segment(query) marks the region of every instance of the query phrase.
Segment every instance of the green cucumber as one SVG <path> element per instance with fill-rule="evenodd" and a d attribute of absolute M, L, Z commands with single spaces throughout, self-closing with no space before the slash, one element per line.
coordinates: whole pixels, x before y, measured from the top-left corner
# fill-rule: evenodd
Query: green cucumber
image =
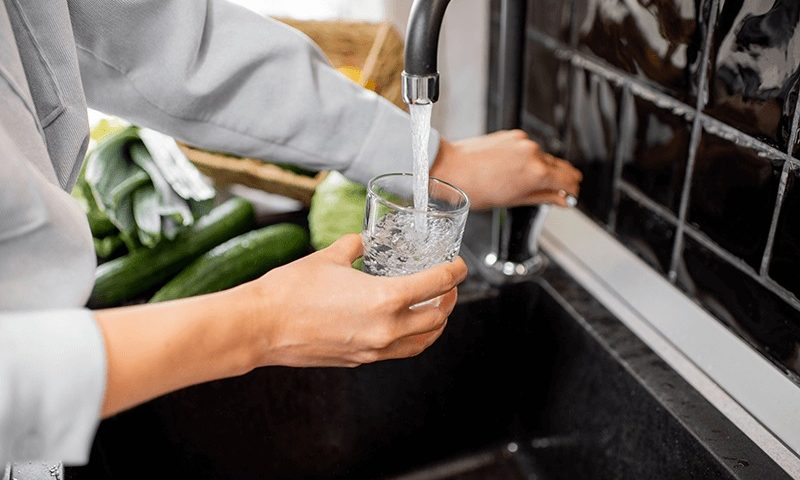
<path fill-rule="evenodd" d="M 246 200 L 239 198 L 233 198 L 214 209 L 188 229 L 180 232 L 173 241 L 162 240 L 154 249 L 140 249 L 101 265 L 96 270 L 95 286 L 89 301 L 89 306 L 94 308 L 113 306 L 139 297 L 145 293 L 161 286 L 195 259 L 215 246 L 249 230 L 254 222 L 254 213 L 252 205 Z"/>
<path fill-rule="evenodd" d="M 307 230 L 295 224 L 283 223 L 248 232 L 219 245 L 198 258 L 190 265 L 158 291 L 149 302 L 153 303 L 198 295 L 224 290 L 257 278 L 273 268 L 293 261 L 309 251 L 309 240 Z"/>

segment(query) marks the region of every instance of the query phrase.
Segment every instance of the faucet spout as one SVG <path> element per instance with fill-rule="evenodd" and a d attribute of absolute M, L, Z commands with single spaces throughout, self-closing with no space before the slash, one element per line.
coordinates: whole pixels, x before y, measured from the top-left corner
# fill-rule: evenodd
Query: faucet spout
<path fill-rule="evenodd" d="M 444 15 L 450 0 L 414 0 L 411 10 L 406 34 L 404 71 L 402 75 L 402 92 L 403 100 L 408 104 L 427 104 L 436 102 L 439 96 L 438 51 L 439 36 Z"/>

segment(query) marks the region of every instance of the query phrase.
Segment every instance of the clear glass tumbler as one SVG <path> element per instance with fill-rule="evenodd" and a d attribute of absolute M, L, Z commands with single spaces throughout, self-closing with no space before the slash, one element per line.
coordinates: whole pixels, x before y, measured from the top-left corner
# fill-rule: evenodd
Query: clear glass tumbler
<path fill-rule="evenodd" d="M 397 276 L 415 273 L 441 263 L 452 261 L 459 252 L 469 208 L 469 200 L 462 190 L 442 180 L 430 178 L 428 190 L 428 209 L 414 209 L 413 191 L 414 177 L 409 173 L 392 173 L 374 177 L 368 184 L 368 192 L 362 239 L 364 247 L 364 272 L 379 276 Z"/>

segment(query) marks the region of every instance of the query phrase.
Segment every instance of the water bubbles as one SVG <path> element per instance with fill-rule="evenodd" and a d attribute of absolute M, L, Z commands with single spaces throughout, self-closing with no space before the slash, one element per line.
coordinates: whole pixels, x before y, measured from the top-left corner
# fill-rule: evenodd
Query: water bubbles
<path fill-rule="evenodd" d="M 451 218 L 442 218 L 423 216 L 426 233 L 421 240 L 415 227 L 417 223 L 413 215 L 406 213 L 389 213 L 378 220 L 374 228 L 362 233 L 365 247 L 364 258 L 365 271 L 373 275 L 384 276 L 396 276 L 414 273 L 425 269 L 437 264 L 453 260 L 457 254 L 460 246 L 460 240 L 464 226 L 463 222 L 458 222 Z"/>

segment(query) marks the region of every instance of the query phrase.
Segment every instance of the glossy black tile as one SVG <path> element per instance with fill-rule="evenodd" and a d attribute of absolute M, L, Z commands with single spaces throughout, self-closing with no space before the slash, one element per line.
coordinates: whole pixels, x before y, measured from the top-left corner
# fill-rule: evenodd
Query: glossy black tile
<path fill-rule="evenodd" d="M 623 164 L 622 177 L 652 199 L 676 213 L 678 212 L 686 169 L 691 131 L 691 122 L 685 118 L 674 114 L 640 98 L 635 98 L 634 107 L 621 129 L 633 132 L 631 145 L 623 150 Z"/>
<path fill-rule="evenodd" d="M 525 68 L 523 91 L 523 102 L 526 109 L 522 119 L 525 126 L 541 131 L 546 136 L 559 135 L 563 130 L 567 107 L 567 99 L 569 66 L 556 58 L 553 51 L 536 41 L 527 41 L 525 53 Z"/>
<path fill-rule="evenodd" d="M 796 28 L 800 19 L 800 3 L 796 0 L 728 0 L 721 3 L 710 60 L 711 72 L 707 112 L 717 118 L 782 150 L 786 149 L 790 134 L 791 123 L 796 101 L 798 84 L 798 67 L 800 63 L 800 31 Z"/>
<path fill-rule="evenodd" d="M 618 137 L 619 109 L 621 94 L 619 87 L 596 75 L 574 67 L 571 89 L 569 124 L 567 128 L 566 158 L 582 171 L 584 179 L 581 185 L 581 198 L 579 205 L 583 211 L 603 222 L 608 222 L 612 201 L 614 156 Z"/>
<path fill-rule="evenodd" d="M 800 171 L 795 169 L 788 174 L 786 189 L 775 235 L 769 272 L 769 276 L 800 299 L 800 221 Z"/>
<path fill-rule="evenodd" d="M 527 24 L 528 26 L 559 40 L 566 42 L 569 40 L 570 28 L 570 23 L 571 1 L 557 0 L 529 0 L 527 10 Z"/>
<path fill-rule="evenodd" d="M 758 271 L 761 263 L 768 236 L 778 188 L 783 161 L 767 158 L 754 151 L 703 131 L 697 154 L 691 189 L 688 220 L 728 251 L 741 258 Z"/>
<path fill-rule="evenodd" d="M 617 212 L 616 233 L 622 243 L 655 269 L 665 274 L 669 271 L 676 229 L 670 222 L 657 213 L 647 208 L 623 193 L 620 198 Z"/>
<path fill-rule="evenodd" d="M 732 313 L 706 306 L 737 331 L 748 331 L 739 325 L 773 316 L 792 318 L 795 303 L 788 291 L 800 297 L 800 229 L 793 220 L 800 212 L 800 173 L 790 173 L 783 211 L 776 226 L 771 224 L 785 157 L 774 149 L 800 157 L 800 136 L 792 143 L 792 126 L 800 89 L 800 0 L 563 0 L 528 0 L 526 48 L 523 83 L 524 97 L 519 123 L 548 149 L 574 162 L 585 173 L 579 205 L 584 212 L 613 231 L 623 242 L 662 273 L 668 270 L 677 227 L 684 220 L 690 237 L 702 243 L 747 273 L 732 280 L 729 289 L 708 273 L 686 276 L 710 304 L 737 289 L 754 289 L 733 307 L 735 315 L 751 317 L 730 322 L 724 316 Z M 702 63 L 708 76 L 702 91 L 709 96 L 702 112 L 717 121 L 707 118 L 700 134 L 690 185 L 686 184 L 695 107 L 700 92 L 699 77 Z M 759 276 L 771 227 L 776 234 L 766 279 Z M 785 349 L 760 347 L 778 364 L 788 364 Z M 748 338 L 756 345 L 767 344 L 767 334 L 753 326 Z M 566 41 L 573 49 L 558 50 L 558 59 L 550 52 Z M 622 103 L 621 86 L 624 82 L 631 96 Z M 688 199 L 685 219 L 681 215 L 681 202 Z"/>
<path fill-rule="evenodd" d="M 582 50 L 593 54 L 640 79 L 650 81 L 681 99 L 686 100 L 696 98 L 697 91 L 696 87 L 703 33 L 697 18 L 706 18 L 702 0 L 575 0 L 575 19 L 578 47 Z"/>
<path fill-rule="evenodd" d="M 797 357 L 800 352 L 800 312 L 761 284 L 691 238 L 687 237 L 680 267 L 678 271 L 678 285 L 713 315 L 726 324 L 729 328 L 783 368 L 800 375 L 800 362 Z"/>

